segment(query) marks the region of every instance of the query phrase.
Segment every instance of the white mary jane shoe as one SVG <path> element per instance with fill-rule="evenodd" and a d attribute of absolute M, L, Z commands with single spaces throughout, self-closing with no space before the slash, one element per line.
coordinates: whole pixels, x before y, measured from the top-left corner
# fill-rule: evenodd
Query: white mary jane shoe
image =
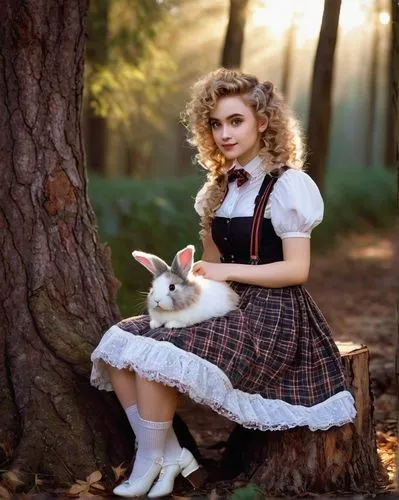
<path fill-rule="evenodd" d="M 190 451 L 183 447 L 181 454 L 177 461 L 172 463 L 165 463 L 162 468 L 158 480 L 151 489 L 147 495 L 150 498 L 155 498 L 169 495 L 173 490 L 175 478 L 181 473 L 191 483 L 194 488 L 198 488 L 202 485 L 204 478 L 202 472 L 198 463 Z"/>
<path fill-rule="evenodd" d="M 157 458 L 153 460 L 152 464 L 147 472 L 141 477 L 137 479 L 125 481 L 113 489 L 113 494 L 124 497 L 136 497 L 141 496 L 146 494 L 151 487 L 153 483 L 158 476 L 162 468 L 163 464 L 163 458 Z"/>

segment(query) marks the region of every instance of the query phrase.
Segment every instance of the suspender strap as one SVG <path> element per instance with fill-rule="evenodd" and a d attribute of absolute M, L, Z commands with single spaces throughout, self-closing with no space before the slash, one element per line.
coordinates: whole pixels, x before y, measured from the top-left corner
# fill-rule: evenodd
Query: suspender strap
<path fill-rule="evenodd" d="M 259 260 L 259 249 L 262 223 L 264 216 L 264 212 L 271 192 L 275 183 L 277 182 L 278 178 L 267 174 L 265 177 L 259 192 L 255 200 L 255 208 L 252 222 L 250 248 L 250 264 L 258 264 Z M 221 204 L 223 203 L 228 193 L 229 189 L 227 185 Z M 289 169 L 288 165 L 281 168 L 284 172 Z M 235 166 L 233 166 L 229 171 L 233 170 Z"/>
<path fill-rule="evenodd" d="M 271 177 L 266 175 L 261 187 L 259 194 L 256 201 L 256 205 L 253 218 L 251 231 L 250 254 L 250 264 L 258 264 L 259 260 L 259 249 L 261 229 L 264 213 L 270 194 L 275 183 L 279 179 L 276 177 Z"/>

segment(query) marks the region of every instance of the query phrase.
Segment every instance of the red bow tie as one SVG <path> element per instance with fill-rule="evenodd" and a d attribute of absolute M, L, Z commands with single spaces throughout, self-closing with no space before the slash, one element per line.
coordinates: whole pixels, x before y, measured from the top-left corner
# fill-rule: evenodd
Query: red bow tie
<path fill-rule="evenodd" d="M 232 182 L 236 180 L 237 186 L 239 187 L 243 185 L 249 179 L 250 175 L 245 169 L 241 168 L 239 169 L 235 169 L 228 173 L 228 183 Z"/>

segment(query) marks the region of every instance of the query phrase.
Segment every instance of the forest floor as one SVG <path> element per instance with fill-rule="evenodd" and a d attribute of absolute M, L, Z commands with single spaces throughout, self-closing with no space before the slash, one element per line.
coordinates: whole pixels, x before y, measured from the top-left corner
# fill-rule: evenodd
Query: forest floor
<path fill-rule="evenodd" d="M 389 490 L 395 490 L 397 437 L 396 420 L 395 370 L 395 353 L 398 330 L 396 319 L 397 281 L 396 267 L 398 252 L 396 245 L 395 231 L 344 236 L 330 252 L 313 256 L 311 274 L 306 287 L 319 306 L 333 330 L 335 340 L 366 345 L 370 351 L 370 371 L 375 406 L 374 415 L 377 433 L 378 453 L 392 481 Z M 195 404 L 184 398 L 178 411 L 189 427 L 204 457 L 208 459 L 217 459 L 223 450 L 221 443 L 225 442 L 235 424 L 209 410 L 203 406 Z M 214 491 L 214 498 L 219 498 Z"/>

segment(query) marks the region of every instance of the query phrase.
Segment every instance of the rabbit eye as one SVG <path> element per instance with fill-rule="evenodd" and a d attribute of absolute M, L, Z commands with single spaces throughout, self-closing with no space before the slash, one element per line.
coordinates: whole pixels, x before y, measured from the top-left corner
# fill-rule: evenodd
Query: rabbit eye
<path fill-rule="evenodd" d="M 169 286 L 169 290 L 172 291 L 176 290 L 175 289 L 175 285 L 174 284 L 170 284 Z"/>

